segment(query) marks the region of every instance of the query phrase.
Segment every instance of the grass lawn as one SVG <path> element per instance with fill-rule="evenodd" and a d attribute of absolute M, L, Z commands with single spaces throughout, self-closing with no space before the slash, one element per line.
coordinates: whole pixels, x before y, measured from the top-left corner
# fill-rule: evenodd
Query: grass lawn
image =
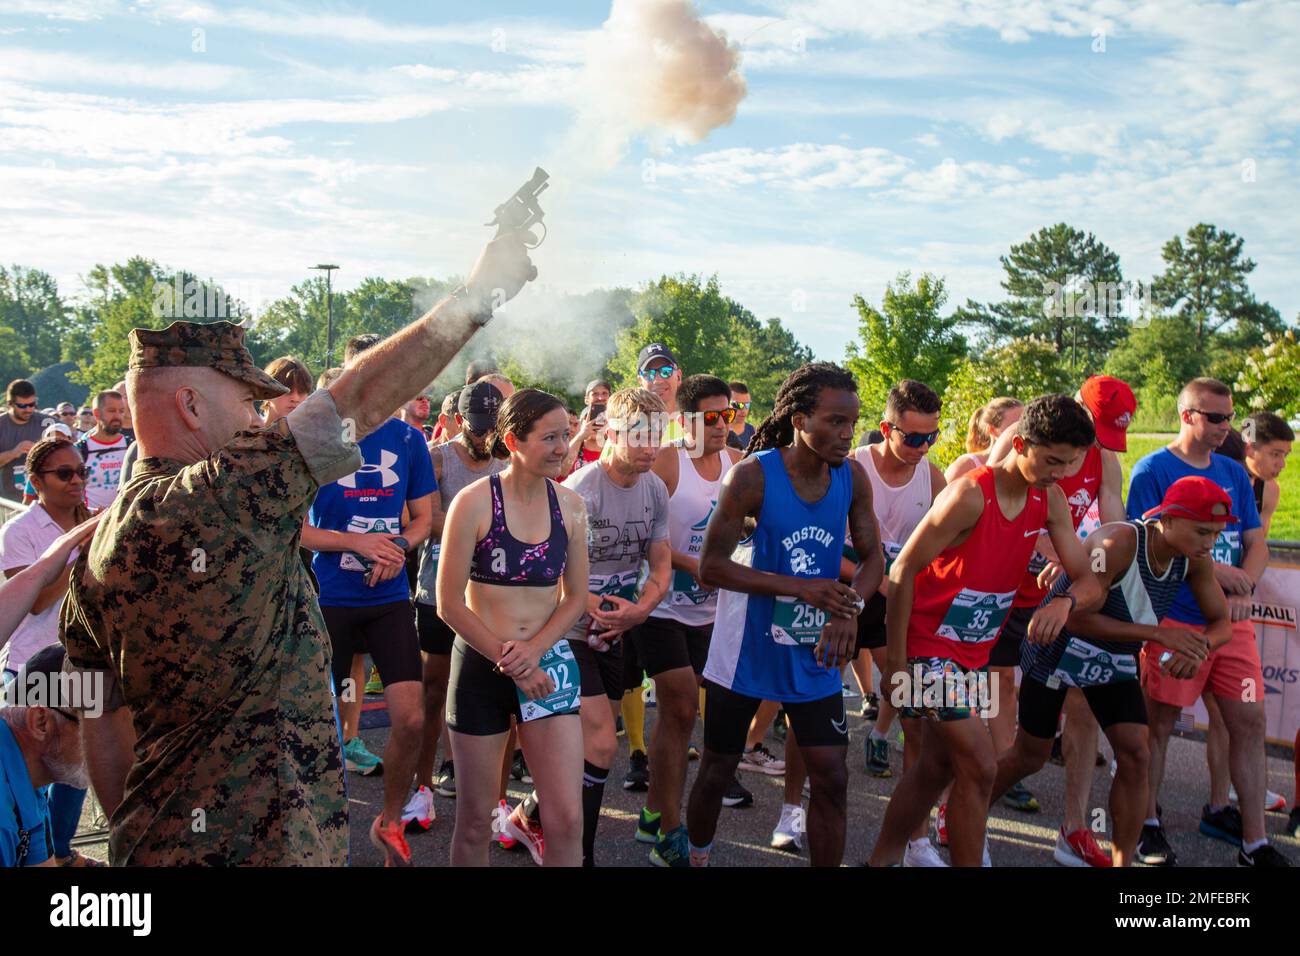
<path fill-rule="evenodd" d="M 1300 541 L 1300 465 L 1291 461 L 1280 477 L 1281 497 L 1269 536 L 1273 540 Z M 1170 435 L 1165 437 L 1129 437 L 1128 451 L 1120 456 L 1124 474 L 1124 485 L 1126 498 L 1130 471 L 1134 463 L 1144 456 L 1166 445 L 1174 436 Z"/>

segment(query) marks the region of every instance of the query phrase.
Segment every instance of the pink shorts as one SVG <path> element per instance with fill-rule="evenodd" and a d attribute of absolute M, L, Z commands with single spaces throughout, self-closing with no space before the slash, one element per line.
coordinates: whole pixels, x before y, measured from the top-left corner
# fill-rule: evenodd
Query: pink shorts
<path fill-rule="evenodd" d="M 1207 688 L 1217 697 L 1262 701 L 1264 690 L 1262 667 L 1253 624 L 1249 619 L 1232 623 L 1232 636 L 1227 643 L 1212 651 L 1195 676 L 1189 679 L 1174 678 L 1161 670 L 1157 662 L 1165 649 L 1162 645 L 1150 643 L 1144 646 L 1142 653 L 1142 683 L 1148 695 L 1157 702 L 1184 708 L 1191 707 Z M 1204 626 L 1180 622 L 1171 618 L 1166 618 L 1159 623 L 1163 627 L 1181 627 L 1200 632 L 1204 632 Z"/>

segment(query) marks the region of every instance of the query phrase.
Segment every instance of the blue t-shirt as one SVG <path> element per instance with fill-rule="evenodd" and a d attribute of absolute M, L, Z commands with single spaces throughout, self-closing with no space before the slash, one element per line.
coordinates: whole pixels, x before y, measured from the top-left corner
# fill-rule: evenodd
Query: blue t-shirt
<path fill-rule="evenodd" d="M 357 443 L 365 463 L 355 472 L 319 489 L 310 511 L 310 523 L 319 529 L 343 532 L 400 534 L 402 510 L 406 501 L 423 497 L 437 490 L 431 458 L 422 432 L 398 419 L 391 419 Z M 351 552 L 317 552 L 311 562 L 320 590 L 319 603 L 324 606 L 366 607 L 398 602 L 409 598 L 408 579 L 403 573 L 373 588 L 365 584 L 366 568 Z"/>
<path fill-rule="evenodd" d="M 45 862 L 50 855 L 47 801 L 34 790 L 18 743 L 8 725 L 0 720 L 0 868 L 17 867 L 20 844 L 27 844 L 22 866 L 32 866 Z"/>
<path fill-rule="evenodd" d="M 1128 489 L 1127 512 L 1130 519 L 1137 520 L 1148 510 L 1160 504 L 1167 489 L 1177 480 L 1189 476 L 1200 476 L 1208 478 L 1221 486 L 1232 498 L 1232 513 L 1240 520 L 1236 523 L 1225 524 L 1212 551 L 1214 562 L 1240 567 L 1244 556 L 1243 533 L 1261 526 L 1248 472 L 1240 463 L 1221 455 L 1212 454 L 1210 467 L 1202 469 L 1191 466 L 1165 447 L 1144 457 L 1133 468 Z M 1204 625 L 1205 620 L 1188 584 L 1184 582 L 1169 612 L 1170 617 L 1186 623 Z"/>

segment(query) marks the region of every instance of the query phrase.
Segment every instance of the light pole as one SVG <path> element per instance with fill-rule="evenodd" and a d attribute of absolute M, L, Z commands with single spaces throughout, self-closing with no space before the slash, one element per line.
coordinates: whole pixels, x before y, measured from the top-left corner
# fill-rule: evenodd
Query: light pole
<path fill-rule="evenodd" d="M 327 345 L 326 368 L 333 368 L 333 334 L 332 311 L 332 272 L 340 267 L 335 264 L 318 264 L 311 269 L 325 271 L 327 280 Z"/>

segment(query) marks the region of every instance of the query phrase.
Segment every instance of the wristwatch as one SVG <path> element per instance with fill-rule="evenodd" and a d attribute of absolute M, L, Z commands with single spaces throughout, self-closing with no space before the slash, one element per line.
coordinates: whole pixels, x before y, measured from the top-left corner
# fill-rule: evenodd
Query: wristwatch
<path fill-rule="evenodd" d="M 408 541 L 405 537 L 399 536 L 395 536 L 390 539 L 393 543 L 399 546 L 404 551 L 410 550 L 410 546 Z"/>
<path fill-rule="evenodd" d="M 465 305 L 469 312 L 471 321 L 479 328 L 485 327 L 494 315 L 490 300 L 471 290 L 466 285 L 462 284 L 451 291 L 450 296 Z"/>
<path fill-rule="evenodd" d="M 1070 614 L 1074 611 L 1077 605 L 1077 598 L 1071 592 L 1066 592 L 1059 595 L 1052 600 L 1063 598 L 1068 599 L 1070 603 Z"/>
<path fill-rule="evenodd" d="M 854 597 L 856 604 L 855 614 L 860 615 L 864 609 L 866 602 L 863 597 L 855 592 Z"/>

